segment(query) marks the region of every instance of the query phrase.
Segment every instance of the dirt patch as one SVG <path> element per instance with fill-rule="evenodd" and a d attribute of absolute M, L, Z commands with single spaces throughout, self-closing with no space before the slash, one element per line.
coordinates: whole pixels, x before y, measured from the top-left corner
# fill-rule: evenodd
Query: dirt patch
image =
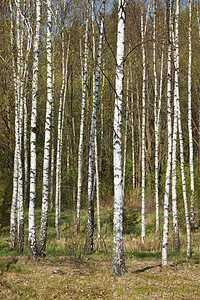
<path fill-rule="evenodd" d="M 127 271 L 123 277 L 113 277 L 111 274 L 111 261 L 106 259 L 94 260 L 96 259 L 89 259 L 75 262 L 65 258 L 53 259 L 45 259 L 34 261 L 29 261 L 24 258 L 19 258 L 15 264 L 11 264 L 8 270 L 4 269 L 0 277 L 0 298 L 5 299 L 145 299 L 200 299 L 200 268 L 199 264 L 192 264 L 186 263 L 176 264 L 172 264 L 164 268 L 159 265 L 158 262 L 132 259 L 126 259 L 126 265 Z M 5 263 L 11 261 L 12 257 L 3 258 Z"/>

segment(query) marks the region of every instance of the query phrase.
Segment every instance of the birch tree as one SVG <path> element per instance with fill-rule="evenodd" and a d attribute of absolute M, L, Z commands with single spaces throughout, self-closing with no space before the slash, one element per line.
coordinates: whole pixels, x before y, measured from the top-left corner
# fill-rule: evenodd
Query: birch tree
<path fill-rule="evenodd" d="M 10 31 L 11 46 L 12 52 L 12 68 L 14 85 L 15 105 L 15 143 L 14 160 L 13 181 L 13 185 L 12 202 L 11 206 L 10 225 L 10 235 L 9 246 L 11 249 L 15 249 L 16 244 L 17 232 L 17 199 L 18 179 L 18 162 L 17 155 L 18 149 L 17 151 L 18 131 L 18 102 L 17 85 L 16 72 L 15 68 L 14 47 L 14 39 L 13 32 L 14 28 L 13 23 L 13 8 L 10 0 L 9 2 L 10 12 L 10 18 L 11 18 L 10 22 L 11 26 Z"/>
<path fill-rule="evenodd" d="M 146 228 L 145 221 L 145 173 L 146 175 L 145 166 L 145 147 L 146 141 L 145 137 L 146 117 L 146 59 L 145 44 L 145 40 L 147 25 L 150 7 L 150 2 L 149 0 L 148 5 L 146 17 L 146 22 L 144 19 L 144 5 L 142 5 L 141 12 L 141 30 L 142 50 L 142 145 L 141 149 L 142 163 L 142 167 L 141 165 L 142 171 L 142 199 L 141 220 L 141 227 L 142 225 L 141 234 L 141 242 L 144 243 L 145 239 L 145 226 Z"/>
<path fill-rule="evenodd" d="M 50 193 L 49 197 L 50 209 L 51 213 L 53 210 L 53 203 L 54 197 L 53 199 L 54 193 L 54 177 L 55 159 L 55 122 L 55 98 L 53 93 L 52 105 L 51 122 L 51 160 L 50 167 L 51 165 L 50 176 Z M 53 90 L 55 87 L 55 74 L 54 67 L 53 68 Z M 54 66 L 54 62 L 53 65 Z"/>
<path fill-rule="evenodd" d="M 125 138 L 124 145 L 124 153 L 123 170 L 123 196 L 124 198 L 125 184 L 126 167 L 126 161 L 127 145 L 127 139 L 128 123 L 128 119 L 129 111 L 128 113 L 129 101 L 129 76 L 130 78 L 129 73 L 129 69 L 128 71 L 127 80 L 127 84 L 126 101 L 126 112 L 125 117 L 126 115 L 125 126 L 125 135 L 124 140 Z"/>
<path fill-rule="evenodd" d="M 141 224 L 142 228 L 141 231 L 141 240 L 143 244 L 145 240 L 145 131 L 146 111 L 146 105 L 145 101 L 146 95 L 145 96 L 146 90 L 146 63 L 145 44 L 144 46 L 145 38 L 145 27 L 146 27 L 144 23 L 144 7 L 142 4 L 141 13 L 141 29 L 142 49 L 142 145 L 141 149 L 142 155 L 142 202 L 141 219 L 142 217 Z"/>
<path fill-rule="evenodd" d="M 142 6 L 141 19 L 141 27 L 142 47 L 142 60 L 143 68 L 142 91 L 142 211 L 141 213 L 142 217 L 141 224 L 142 228 L 141 233 L 141 239 L 142 243 L 144 243 L 145 237 L 145 117 L 145 94 L 146 76 L 146 72 L 145 55 L 144 36 L 145 32 L 144 25 L 144 9 Z"/>
<path fill-rule="evenodd" d="M 25 2 L 16 1 L 13 4 L 9 1 L 11 20 L 11 29 L 10 33 L 12 52 L 12 66 L 15 96 L 15 144 L 14 167 L 13 192 L 13 198 L 11 210 L 11 230 L 10 245 L 12 249 L 15 245 L 15 239 L 14 237 L 17 231 L 18 247 L 18 251 L 23 252 L 24 234 L 24 197 L 26 201 L 27 193 L 28 176 L 27 173 L 28 167 L 27 139 L 27 121 L 26 98 L 26 92 L 25 90 L 27 85 L 28 71 L 27 65 L 31 49 L 32 39 L 32 34 L 29 19 L 25 17 Z M 13 20 L 16 19 L 16 27 L 15 30 Z M 22 159 L 23 151 L 24 153 L 24 165 Z M 23 177 L 25 180 L 25 185 L 23 189 Z M 23 165 L 24 167 L 24 175 L 23 172 Z M 22 150 L 24 145 L 24 151 Z"/>
<path fill-rule="evenodd" d="M 171 80 L 172 82 L 171 75 L 171 58 L 172 36 L 172 22 L 171 18 L 172 14 L 172 4 L 171 0 L 168 0 L 167 4 L 168 14 L 168 50 L 167 71 L 167 122 L 168 144 L 167 164 L 166 169 L 165 182 L 164 203 L 164 217 L 163 232 L 162 253 L 162 265 L 164 266 L 168 264 L 167 254 L 168 242 L 169 220 L 169 200 L 170 178 L 171 171 L 172 149 L 172 131 L 171 110 Z"/>
<path fill-rule="evenodd" d="M 88 216 L 87 229 L 86 246 L 88 251 L 93 251 L 93 234 L 94 218 L 93 214 L 94 206 L 92 194 L 92 190 L 94 181 L 94 163 L 95 141 L 95 131 L 96 127 L 97 109 L 98 92 L 99 88 L 100 69 L 101 61 L 102 46 L 103 38 L 104 11 L 105 1 L 103 1 L 102 6 L 100 20 L 100 25 L 99 38 L 97 54 L 96 74 L 95 79 L 95 86 L 93 94 L 93 106 L 92 119 L 90 137 L 89 163 L 88 172 Z"/>
<path fill-rule="evenodd" d="M 42 200 L 42 204 L 41 221 L 39 238 L 38 245 L 38 256 L 46 256 L 46 243 L 47 231 L 48 209 L 49 187 L 49 167 L 50 157 L 51 135 L 51 117 L 52 109 L 53 93 L 52 70 L 52 44 L 51 40 L 52 30 L 51 31 L 52 23 L 52 19 L 51 15 L 52 13 L 51 4 L 51 0 L 47 0 L 46 5 L 47 3 L 47 33 L 46 40 L 47 62 L 47 102 L 46 107 L 45 130 L 44 152 L 43 171 L 43 183 Z"/>
<path fill-rule="evenodd" d="M 184 159 L 183 140 L 182 127 L 181 123 L 181 119 L 180 104 L 178 99 L 177 103 L 178 115 L 178 130 L 179 134 L 180 150 L 180 155 L 181 169 L 182 187 L 183 196 L 185 213 L 186 226 L 187 238 L 187 252 L 186 256 L 188 260 L 191 256 L 191 239 L 190 224 L 188 206 L 187 200 L 186 183 L 184 167 Z"/>
<path fill-rule="evenodd" d="M 59 108 L 58 113 L 58 118 L 57 139 L 56 160 L 56 174 L 55 195 L 55 232 L 57 239 L 59 236 L 59 221 L 60 217 L 61 201 L 61 174 L 62 166 L 61 168 L 62 148 L 62 144 L 63 128 L 65 109 L 66 94 L 67 86 L 68 66 L 69 54 L 70 38 L 70 33 L 67 45 L 67 54 L 65 54 L 65 44 L 64 35 L 65 23 L 65 19 L 62 19 L 61 37 L 62 57 L 62 82 L 60 92 Z M 66 10 L 66 6 L 67 2 L 64 2 L 64 11 Z"/>
<path fill-rule="evenodd" d="M 64 25 L 62 25 L 61 34 L 62 55 L 62 83 L 60 93 L 59 107 L 58 114 L 58 127 L 57 132 L 58 132 L 57 136 L 57 140 L 56 159 L 56 178 L 55 197 L 55 232 L 57 239 L 59 236 L 59 205 L 60 185 L 60 168 L 61 170 L 60 163 L 61 165 L 60 156 L 61 136 L 62 113 L 63 108 L 64 110 L 63 104 L 63 100 L 66 76 L 65 75 L 66 68 L 65 67 L 65 52 L 64 33 Z"/>
<path fill-rule="evenodd" d="M 15 9 L 10 1 L 11 19 L 11 45 L 14 51 L 13 18 L 13 12 L 16 12 L 16 52 L 16 64 L 14 54 L 13 52 L 12 61 L 13 73 L 15 93 L 15 103 L 15 143 L 14 170 L 13 189 L 13 193 L 11 213 L 10 240 L 10 244 L 11 248 L 15 248 L 15 235 L 17 232 L 17 242 L 18 246 L 17 249 L 19 252 L 23 252 L 24 234 L 24 219 L 23 196 L 23 181 L 22 158 L 22 137 L 23 115 L 23 22 L 21 14 L 20 0 L 15 2 Z"/>
<path fill-rule="evenodd" d="M 154 81 L 154 117 L 155 137 L 155 192 L 156 212 L 156 232 L 158 232 L 159 228 L 159 204 L 158 175 L 158 147 L 159 133 L 158 129 L 159 125 L 158 126 L 159 121 L 159 117 L 158 98 L 158 85 L 157 81 L 158 81 L 157 77 L 156 64 L 156 2 L 157 1 L 153 0 L 153 13 L 154 11 L 153 20 L 153 61 Z"/>
<path fill-rule="evenodd" d="M 176 160 L 177 150 L 176 152 L 177 144 L 177 133 L 178 127 L 177 129 L 178 116 L 177 103 L 179 96 L 179 52 L 178 37 L 179 31 L 178 33 L 179 25 L 178 27 L 179 15 L 179 0 L 176 1 L 175 23 L 175 33 L 173 34 L 174 52 L 174 63 L 175 67 L 174 84 L 175 85 L 174 90 L 174 121 L 173 126 L 172 147 L 172 202 L 173 224 L 173 232 L 174 250 L 176 251 L 180 251 L 179 236 L 178 222 L 177 207 L 176 180 L 177 174 L 176 167 L 177 163 Z"/>
<path fill-rule="evenodd" d="M 65 61 L 64 38 L 64 32 L 62 32 L 62 69 L 63 75 L 62 73 L 63 79 L 60 94 L 59 112 L 58 117 L 58 125 L 57 144 L 56 165 L 56 184 L 55 205 L 55 231 L 57 239 L 59 236 L 59 221 L 60 217 L 61 201 L 61 175 L 62 167 L 61 169 L 62 149 L 63 128 L 65 111 L 66 93 L 67 87 L 68 65 L 69 57 L 70 37 L 70 33 L 69 36 L 67 47 L 67 52 L 66 59 Z"/>
<path fill-rule="evenodd" d="M 98 160 L 98 154 L 97 145 L 97 141 L 96 128 L 95 130 L 95 168 L 96 174 L 95 172 L 96 188 L 97 208 L 97 249 L 100 250 L 101 250 L 101 234 L 100 217 L 100 203 L 99 186 L 99 177 Z"/>
<path fill-rule="evenodd" d="M 35 212 L 36 190 L 36 129 L 37 109 L 38 87 L 38 77 L 39 55 L 39 43 L 40 33 L 41 11 L 41 4 L 40 0 L 36 0 L 36 25 L 35 34 L 33 42 L 33 67 L 32 90 L 32 99 L 31 122 L 30 145 L 30 188 L 29 211 L 29 233 L 28 240 L 29 248 L 28 253 L 31 258 L 35 259 L 37 255 L 36 244 L 35 221 Z"/>
<path fill-rule="evenodd" d="M 18 247 L 18 251 L 23 253 L 24 233 L 24 222 L 23 199 L 23 182 L 22 159 L 22 136 L 23 114 L 23 79 L 22 81 L 23 75 L 23 56 L 22 58 L 23 52 L 23 48 L 22 50 L 23 44 L 23 27 L 21 23 L 20 8 L 20 1 L 18 0 L 16 3 L 16 36 L 17 58 L 17 67 L 16 65 L 17 75 L 16 77 L 17 81 L 17 85 L 18 107 L 18 130 L 17 149 L 18 171 L 18 179 L 17 202 L 17 231 Z"/>
<path fill-rule="evenodd" d="M 77 203 L 76 224 L 76 229 L 78 233 L 80 230 L 80 216 L 81 198 L 82 178 L 82 170 L 83 150 L 83 144 L 84 130 L 85 110 L 86 90 L 87 82 L 87 78 L 88 58 L 88 54 L 89 50 L 88 45 L 88 36 L 89 16 L 89 9 L 87 6 L 87 12 L 85 34 L 85 40 L 84 45 L 85 43 L 84 56 L 84 64 L 82 80 L 82 101 L 81 114 L 80 133 L 79 137 L 78 158 L 78 172 L 77 193 Z"/>
<path fill-rule="evenodd" d="M 189 53 L 188 62 L 188 122 L 189 142 L 189 157 L 190 177 L 190 190 L 191 194 L 190 199 L 190 208 L 191 212 L 190 221 L 192 230 L 194 230 L 194 175 L 193 156 L 193 143 L 192 122 L 192 110 L 191 106 L 192 96 L 192 92 L 191 87 L 192 89 L 191 77 L 192 57 L 192 46 L 191 37 L 192 31 L 191 33 L 192 19 L 192 2 L 193 1 L 189 0 L 189 18 L 188 39 L 188 49 Z"/>
<path fill-rule="evenodd" d="M 112 271 L 112 275 L 122 275 L 125 271 L 125 262 L 123 244 L 123 185 L 122 162 L 122 137 L 121 133 L 122 123 L 122 107 L 123 89 L 124 67 L 124 44 L 125 22 L 125 16 L 126 0 L 119 0 L 118 7 L 118 18 L 117 41 L 116 72 L 115 85 L 116 93 L 115 97 L 114 116 L 113 141 L 113 155 L 114 177 L 114 206 L 113 229 L 113 248 Z"/>
<path fill-rule="evenodd" d="M 132 136 L 131 140 L 132 144 L 132 181 L 133 191 L 135 188 L 135 153 L 134 148 L 135 144 L 134 129 L 134 102 L 133 91 L 131 91 L 131 130 Z M 133 76 L 131 71 L 131 82 L 133 85 Z"/>

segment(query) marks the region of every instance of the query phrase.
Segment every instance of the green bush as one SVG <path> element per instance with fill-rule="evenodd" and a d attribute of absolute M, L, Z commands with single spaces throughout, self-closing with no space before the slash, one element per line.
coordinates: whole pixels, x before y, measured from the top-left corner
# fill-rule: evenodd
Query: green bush
<path fill-rule="evenodd" d="M 137 225 L 139 224 L 140 220 L 138 216 L 137 212 L 132 209 L 128 208 L 124 208 L 123 211 L 123 232 L 126 234 L 134 233 L 138 234 L 138 227 Z M 113 212 L 109 213 L 108 222 L 112 227 L 113 229 Z"/>

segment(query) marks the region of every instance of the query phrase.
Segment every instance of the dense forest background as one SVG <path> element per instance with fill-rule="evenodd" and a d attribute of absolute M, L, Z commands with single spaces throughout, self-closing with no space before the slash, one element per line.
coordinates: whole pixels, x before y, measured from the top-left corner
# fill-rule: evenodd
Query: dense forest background
<path fill-rule="evenodd" d="M 81 114 L 82 92 L 82 72 L 84 60 L 84 44 L 85 24 L 87 16 L 87 1 L 60 1 L 54 0 L 52 4 L 52 43 L 54 80 L 53 95 L 55 103 L 55 141 L 57 140 L 60 93 L 62 82 L 62 41 L 61 33 L 64 34 L 65 59 L 69 50 L 69 56 L 67 64 L 66 97 L 63 131 L 61 189 L 61 210 L 76 208 L 77 170 L 77 161 Z M 141 8 L 141 1 L 128 1 L 126 9 L 124 75 L 124 96 L 122 116 L 123 120 L 122 124 L 123 150 L 125 143 L 126 119 L 126 103 L 128 102 L 127 150 L 124 205 L 137 211 L 141 209 L 141 164 L 142 96 L 142 75 Z M 101 206 L 113 206 L 113 125 L 115 90 L 116 50 L 118 11 L 118 1 L 111 1 L 106 3 L 101 69 L 97 111 L 97 145 L 100 182 L 99 186 Z M 0 104 L 0 227 L 4 226 L 9 224 L 13 185 L 13 176 L 15 141 L 15 101 L 12 62 L 12 55 L 17 53 L 16 38 L 16 31 L 14 30 L 14 46 L 11 45 L 11 14 L 8 2 L 3 0 L 0 5 Z M 145 147 L 146 159 L 146 211 L 155 211 L 155 162 L 154 95 L 153 49 L 153 13 L 151 4 L 148 18 L 144 45 L 146 53 L 146 143 Z M 168 142 L 167 135 L 167 64 L 168 30 L 166 23 L 166 3 L 162 1 L 156 1 L 156 53 L 157 75 L 160 81 L 162 54 L 164 59 L 163 70 L 163 82 L 160 119 L 159 154 L 159 205 L 161 212 L 163 207 Z M 200 42 L 197 14 L 197 7 L 200 3 L 196 2 L 192 5 L 192 127 L 193 137 L 195 193 L 194 197 L 195 227 L 199 227 L 200 183 L 200 58 L 199 54 Z M 179 30 L 180 63 L 179 78 L 180 104 L 184 149 L 185 169 L 188 203 L 191 195 L 190 184 L 188 116 L 188 32 L 189 16 L 188 5 L 187 1 L 180 1 Z M 37 138 L 36 146 L 37 156 L 37 189 L 36 208 L 41 207 L 46 104 L 47 94 L 46 17 L 46 6 L 43 1 L 42 5 L 41 32 L 39 50 Z M 93 36 L 97 49 L 99 30 L 99 21 L 101 2 L 96 0 L 94 35 L 92 28 L 92 17 L 89 13 L 89 34 L 88 43 L 89 49 L 84 134 L 81 208 L 87 208 L 88 167 L 93 95 L 93 75 L 96 65 L 93 56 Z M 32 85 L 33 51 L 32 46 L 28 58 L 27 79 L 24 88 L 24 94 L 27 106 L 27 139 L 22 141 L 26 143 L 29 154 L 30 146 L 30 124 L 32 93 Z M 177 183 L 178 215 L 180 224 L 184 224 L 184 210 L 179 153 L 179 147 L 177 147 Z M 35 35 L 35 1 L 20 1 L 21 10 L 25 19 L 32 29 L 32 34 Z M 28 37 L 25 25 L 23 56 L 25 59 Z M 135 173 L 133 174 L 132 137 L 134 131 L 134 155 Z M 28 206 L 29 194 L 24 192 L 24 204 Z M 22 163 L 25 168 L 24 150 L 22 146 Z M 16 17 L 16 6 L 13 2 L 13 13 Z M 128 72 L 130 83 L 127 91 L 127 84 Z M 147 3 L 143 4 L 147 12 Z M 175 89 L 172 84 L 172 96 Z M 14 27 L 17 21 L 14 16 Z M 172 57 L 172 70 L 174 68 Z M 134 121 L 132 125 L 131 114 Z M 133 186 L 133 175 L 135 180 Z"/>

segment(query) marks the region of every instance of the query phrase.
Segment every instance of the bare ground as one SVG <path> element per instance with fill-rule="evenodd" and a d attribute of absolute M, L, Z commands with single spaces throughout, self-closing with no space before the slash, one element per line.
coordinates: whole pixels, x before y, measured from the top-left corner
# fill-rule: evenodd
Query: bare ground
<path fill-rule="evenodd" d="M 151 260 L 126 259 L 126 265 L 127 271 L 123 277 L 113 277 L 111 274 L 111 261 L 110 257 L 106 256 L 95 258 L 86 257 L 79 261 L 75 262 L 64 257 L 57 259 L 42 259 L 35 261 L 28 260 L 26 257 L 7 257 L 0 258 L 1 265 L 0 282 L 0 299 L 200 299 L 200 266 L 198 262 L 170 264 L 164 268 L 159 265 L 159 261 Z"/>

